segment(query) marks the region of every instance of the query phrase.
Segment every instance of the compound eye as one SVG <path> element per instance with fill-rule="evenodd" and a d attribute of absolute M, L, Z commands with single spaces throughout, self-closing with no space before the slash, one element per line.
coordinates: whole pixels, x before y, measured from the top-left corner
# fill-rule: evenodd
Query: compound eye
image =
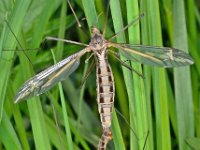
<path fill-rule="evenodd" d="M 97 40 L 96 44 L 101 45 L 101 41 L 99 40 Z"/>
<path fill-rule="evenodd" d="M 96 45 L 100 45 L 100 41 L 96 41 L 95 44 Z"/>

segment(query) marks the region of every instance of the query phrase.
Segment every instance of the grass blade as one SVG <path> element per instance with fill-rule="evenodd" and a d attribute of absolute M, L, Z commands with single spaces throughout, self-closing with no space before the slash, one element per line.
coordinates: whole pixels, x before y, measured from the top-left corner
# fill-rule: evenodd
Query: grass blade
<path fill-rule="evenodd" d="M 96 149 L 102 130 L 97 107 L 96 98 L 95 71 L 90 75 L 84 86 L 80 88 L 81 79 L 87 67 L 84 63 L 85 55 L 81 60 L 82 64 L 73 75 L 66 79 L 62 84 L 63 92 L 57 88 L 50 90 L 47 95 L 44 94 L 39 97 L 35 97 L 25 102 L 15 105 L 13 102 L 13 96 L 22 83 L 31 77 L 35 72 L 39 72 L 54 63 L 49 49 L 57 49 L 54 53 L 57 61 L 83 48 L 79 46 L 53 41 L 45 41 L 45 45 L 41 42 L 47 35 L 68 39 L 88 44 L 90 39 L 89 32 L 92 25 L 98 27 L 101 31 L 104 26 L 106 9 L 108 2 L 95 0 L 70 1 L 74 9 L 82 23 L 82 28 L 78 28 L 71 10 L 68 10 L 66 1 L 58 0 L 38 0 L 22 2 L 22 0 L 1 0 L 0 5 L 0 30 L 1 32 L 0 47 L 2 51 L 0 57 L 0 134 L 1 148 L 6 149 L 79 149 L 87 150 Z M 198 143 L 200 135 L 200 121 L 199 112 L 200 108 L 199 99 L 200 59 L 199 47 L 200 49 L 199 34 L 200 16 L 198 3 L 194 1 L 172 0 L 155 0 L 151 1 L 147 0 L 128 0 L 124 1 L 118 0 L 111 0 L 110 4 L 111 14 L 109 11 L 106 33 L 106 39 L 112 36 L 114 31 L 118 32 L 126 25 L 140 14 L 144 13 L 144 17 L 138 22 L 128 28 L 125 32 L 121 32 L 115 40 L 115 42 L 122 43 L 165 46 L 174 47 L 187 51 L 188 47 L 191 55 L 194 59 L 195 63 L 191 68 L 191 77 L 189 68 L 185 67 L 174 69 L 153 68 L 133 62 L 128 62 L 126 58 L 120 58 L 146 77 L 144 80 L 123 66 L 110 54 L 108 57 L 114 75 L 116 92 L 115 97 L 115 110 L 120 110 L 117 117 L 114 111 L 112 123 L 113 140 L 108 145 L 107 149 L 128 149 L 135 150 L 142 149 L 146 150 L 161 149 L 183 149 L 198 148 Z M 30 49 L 42 47 L 39 51 L 27 51 L 19 52 L 19 43 L 25 48 Z M 17 45 L 15 38 L 8 27 L 2 20 L 6 17 L 11 27 L 19 42 Z M 87 20 L 89 29 L 84 28 Z M 13 50 L 17 46 L 16 57 Z M 30 63 L 24 53 L 28 55 L 32 65 Z M 54 106 L 52 111 L 50 99 Z M 55 110 L 57 120 L 55 125 L 55 114 Z M 11 51 L 5 51 L 5 49 L 11 49 Z"/>
<path fill-rule="evenodd" d="M 111 14 L 112 16 L 113 22 L 115 33 L 117 33 L 122 29 L 123 29 L 122 13 L 121 10 L 119 1 L 117 1 L 111 0 L 110 3 Z M 127 89 L 129 99 L 133 100 L 134 99 L 133 92 L 133 88 L 132 83 L 133 83 L 131 71 L 126 68 L 122 68 L 123 70 L 123 71 L 125 82 Z M 125 43 L 125 36 L 122 32 L 120 35 L 116 37 L 118 43 Z M 113 139 L 114 141 L 118 139 L 118 137 L 113 136 Z M 117 141 L 121 143 L 121 145 L 124 145 L 124 141 Z M 122 136 L 122 133 L 119 135 L 116 136 Z M 122 60 L 124 59 L 126 58 L 122 58 Z M 133 129 L 135 129 L 134 127 Z"/>
<path fill-rule="evenodd" d="M 0 140 L 4 145 L 6 149 L 10 149 L 21 150 L 22 148 L 20 142 L 18 140 L 17 136 L 7 115 L 5 111 L 4 113 L 3 120 L 2 120 L 0 128 Z"/>
<path fill-rule="evenodd" d="M 167 94 L 166 77 L 165 70 L 160 68 L 153 68 L 152 72 L 153 82 L 153 94 L 154 100 L 155 116 L 156 136 L 156 144 L 157 149 L 167 149 L 165 150 L 171 149 L 170 130 L 169 118 L 168 105 L 167 98 L 168 100 Z M 161 21 L 160 14 L 159 1 L 155 0 L 150 2 L 149 1 L 145 1 L 144 5 L 145 3 L 146 12 L 148 21 L 149 37 L 149 43 L 147 44 L 160 46 L 162 45 L 161 24 L 160 19 Z"/>
<path fill-rule="evenodd" d="M 137 149 L 134 143 L 138 143 L 138 149 L 143 149 L 145 146 L 145 149 L 150 149 L 149 146 L 149 141 L 150 143 L 149 137 L 147 137 L 148 132 L 152 133 L 152 130 L 150 130 L 148 122 L 148 114 L 151 112 L 147 112 L 147 108 L 146 97 L 144 90 L 144 79 L 137 75 L 133 74 L 133 86 L 138 88 L 134 88 L 134 99 L 129 99 L 130 109 L 131 126 L 132 128 L 136 128 L 136 132 L 138 139 L 134 137 L 136 136 L 132 131 L 131 134 L 131 149 Z M 138 2 L 136 1 L 132 2 L 134 1 L 127 0 L 127 11 L 128 23 L 139 16 L 139 9 Z M 140 43 L 140 39 L 139 20 L 138 23 L 136 23 L 128 29 L 129 33 L 129 43 L 139 44 Z M 141 65 L 136 63 L 131 63 L 132 67 L 138 71 L 142 73 Z M 146 137 L 148 138 L 146 145 L 145 143 Z M 135 116 L 134 114 L 134 110 L 136 114 Z M 130 11 L 133 10 L 135 11 Z M 137 141 L 132 141 L 135 140 Z"/>
<path fill-rule="evenodd" d="M 185 139 L 189 137 L 193 137 L 194 135 L 194 120 L 192 96 L 191 80 L 189 67 L 184 67 L 180 68 L 176 68 L 174 69 L 175 89 L 176 109 L 178 122 L 177 121 L 178 126 L 179 144 L 179 146 L 180 150 L 183 150 L 190 149 L 185 142 Z M 177 48 L 187 51 L 188 50 L 186 24 L 184 6 L 184 1 L 182 0 L 175 0 L 174 3 L 173 9 L 174 13 L 174 47 Z"/>
<path fill-rule="evenodd" d="M 10 70 L 12 62 L 7 60 L 13 60 L 14 52 L 15 51 L 10 51 L 10 52 L 2 54 L 2 58 L 6 58 L 4 59 L 0 59 L 0 68 L 2 68 L 2 70 L 0 73 L 0 114 L 0 121 L 2 118 L 2 114 L 3 110 L 4 100 L 6 92 L 6 88 L 8 83 L 8 79 L 10 74 Z M 23 20 L 27 11 L 28 7 L 31 2 L 32 1 L 28 0 L 25 2 L 22 0 L 18 0 L 15 4 L 10 16 L 8 16 L 8 22 L 10 26 L 15 34 L 16 35 L 18 35 L 19 31 L 20 31 Z M 1 38 L 1 44 L 3 44 L 3 46 L 1 45 L 0 47 L 3 48 L 7 48 L 14 49 L 16 46 L 16 40 L 15 38 L 10 31 L 10 30 L 7 25 L 8 24 L 4 24 L 5 34 L 2 33 Z"/>

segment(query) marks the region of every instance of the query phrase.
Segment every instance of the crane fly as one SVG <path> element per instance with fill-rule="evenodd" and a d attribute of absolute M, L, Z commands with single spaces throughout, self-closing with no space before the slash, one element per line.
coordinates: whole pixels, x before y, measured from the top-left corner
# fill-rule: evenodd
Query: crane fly
<path fill-rule="evenodd" d="M 24 83 L 17 93 L 15 97 L 15 103 L 16 103 L 29 98 L 33 96 L 37 96 L 51 89 L 54 85 L 63 80 L 75 71 L 78 67 L 80 63 L 80 58 L 85 54 L 89 52 L 95 56 L 96 62 L 96 73 L 97 95 L 98 109 L 103 129 L 103 133 L 101 138 L 99 142 L 98 149 L 102 150 L 106 149 L 106 145 L 112 138 L 112 133 L 110 127 L 111 126 L 112 112 L 113 109 L 115 92 L 114 79 L 112 71 L 108 61 L 108 52 L 110 52 L 110 48 L 114 48 L 122 51 L 122 55 L 124 55 L 128 60 L 135 61 L 152 66 L 165 67 L 177 67 L 189 65 L 193 64 L 193 60 L 188 54 L 183 51 L 176 49 L 165 47 L 145 46 L 141 45 L 123 44 L 115 43 L 105 39 L 101 33 L 100 30 L 93 26 L 91 40 L 89 44 L 85 44 L 85 48 L 80 51 L 69 56 L 63 60 L 39 73 Z M 76 42 L 72 42 L 75 44 L 81 44 Z"/>

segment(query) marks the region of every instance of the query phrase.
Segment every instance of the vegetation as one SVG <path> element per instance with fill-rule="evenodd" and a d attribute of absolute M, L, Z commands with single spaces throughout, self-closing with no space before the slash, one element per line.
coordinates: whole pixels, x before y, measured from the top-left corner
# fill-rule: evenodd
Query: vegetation
<path fill-rule="evenodd" d="M 0 0 L 0 7 L 0 88 L 0 149 L 23 149 L 27 150 L 31 149 L 46 150 L 51 149 L 86 150 L 95 149 L 102 132 L 96 101 L 96 93 L 95 68 L 86 81 L 84 76 L 92 63 L 83 63 L 88 56 L 81 58 L 81 64 L 75 72 L 60 85 L 55 87 L 47 93 L 38 97 L 34 97 L 25 102 L 14 104 L 14 96 L 21 85 L 32 76 L 56 62 L 83 48 L 76 45 L 44 40 L 48 35 L 86 43 L 90 42 L 90 28 L 93 24 L 103 31 L 106 18 L 107 1 L 78 0 L 70 2 L 83 27 L 79 28 L 66 0 L 15 0 Z M 132 68 L 145 75 L 145 80 L 121 65 L 112 55 L 109 59 L 114 73 L 116 90 L 115 106 L 116 110 L 113 114 L 113 122 L 112 126 L 113 136 L 113 141 L 109 143 L 108 148 L 119 150 L 128 149 L 135 150 L 139 149 L 151 150 L 155 149 L 162 150 L 178 149 L 182 150 L 199 149 L 200 145 L 200 102 L 199 98 L 200 60 L 200 31 L 200 19 L 199 2 L 192 0 L 188 1 L 178 0 L 125 0 L 111 0 L 106 29 L 106 38 L 110 37 L 119 31 L 126 25 L 144 12 L 144 17 L 119 35 L 114 41 L 120 43 L 126 43 L 174 47 L 186 51 L 194 58 L 195 64 L 189 67 L 185 67 L 170 69 L 151 67 L 130 61 Z M 125 62 L 127 58 L 122 58 Z"/>

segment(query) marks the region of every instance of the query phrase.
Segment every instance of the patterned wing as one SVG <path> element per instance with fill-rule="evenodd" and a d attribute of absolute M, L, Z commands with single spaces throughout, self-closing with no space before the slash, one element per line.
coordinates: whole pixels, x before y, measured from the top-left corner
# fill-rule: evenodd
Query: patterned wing
<path fill-rule="evenodd" d="M 123 44 L 111 43 L 110 47 L 111 46 L 112 46 L 121 50 L 122 50 L 122 55 L 123 55 L 130 60 L 135 61 L 141 62 L 141 63 L 153 66 L 166 67 L 178 67 L 183 66 L 190 65 L 194 63 L 193 59 L 188 54 L 183 51 L 177 49 L 165 47 L 146 46 L 140 45 Z"/>
<path fill-rule="evenodd" d="M 63 80 L 76 70 L 78 68 L 80 60 L 80 57 L 86 52 L 85 49 L 82 50 L 68 57 L 54 65 L 46 69 L 33 77 L 24 83 L 17 93 L 14 99 L 15 99 L 15 103 L 20 102 L 18 101 L 24 100 L 33 96 L 42 94 L 52 88 L 54 85 Z"/>

